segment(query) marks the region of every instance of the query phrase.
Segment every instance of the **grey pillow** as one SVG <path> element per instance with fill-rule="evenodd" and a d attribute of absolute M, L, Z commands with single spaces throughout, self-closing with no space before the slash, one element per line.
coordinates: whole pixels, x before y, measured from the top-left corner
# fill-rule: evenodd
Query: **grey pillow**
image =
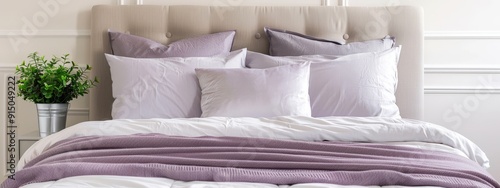
<path fill-rule="evenodd" d="M 264 28 L 270 43 L 269 52 L 271 56 L 289 56 L 312 55 L 347 55 L 356 53 L 375 52 L 387 50 L 395 46 L 395 42 L 394 38 L 388 36 L 382 39 L 359 42 L 354 42 L 342 45 L 342 44 L 336 41 L 331 41 L 323 39 L 320 39 L 294 32 L 268 28 Z"/>
<path fill-rule="evenodd" d="M 236 31 L 229 31 L 210 34 L 180 40 L 172 43 L 166 46 L 155 41 L 142 37 L 118 32 L 108 31 L 111 46 L 113 55 L 137 58 L 153 58 L 176 57 L 209 57 L 229 53 L 231 49 Z"/>

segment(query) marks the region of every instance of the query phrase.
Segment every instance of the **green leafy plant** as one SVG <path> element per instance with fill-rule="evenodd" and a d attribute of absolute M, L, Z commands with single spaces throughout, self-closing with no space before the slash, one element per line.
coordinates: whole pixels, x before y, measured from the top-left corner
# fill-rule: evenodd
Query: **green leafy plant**
<path fill-rule="evenodd" d="M 60 57 L 53 56 L 51 60 L 46 60 L 44 56 L 41 56 L 36 52 L 28 54 L 29 62 L 23 61 L 21 65 L 16 66 L 16 73 L 20 78 L 17 82 L 19 88 L 18 93 L 23 99 L 37 103 L 66 103 L 80 96 L 87 94 L 89 89 L 95 86 L 98 82 L 97 78 L 91 79 L 88 78 L 87 73 L 91 70 L 91 66 L 79 67 L 75 62 L 68 59 L 69 53 Z"/>

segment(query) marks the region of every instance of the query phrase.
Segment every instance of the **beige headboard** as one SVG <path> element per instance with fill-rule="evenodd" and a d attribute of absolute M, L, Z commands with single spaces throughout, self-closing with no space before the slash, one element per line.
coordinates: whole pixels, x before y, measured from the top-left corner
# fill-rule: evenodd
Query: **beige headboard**
<path fill-rule="evenodd" d="M 263 32 L 263 26 L 289 30 L 327 39 L 350 42 L 384 38 L 387 34 L 396 37 L 397 43 L 403 46 L 399 64 L 399 83 L 397 93 L 397 103 L 404 118 L 423 119 L 423 12 L 421 8 L 413 7 L 335 7 L 329 6 L 307 7 L 280 7 L 264 6 L 260 7 L 242 6 L 221 7 L 199 6 L 176 6 L 142 5 L 122 6 L 99 5 L 92 8 L 91 55 L 92 74 L 100 79 L 100 85 L 90 91 L 90 120 L 100 120 L 111 119 L 111 111 L 112 101 L 110 72 L 104 54 L 111 52 L 106 30 L 110 29 L 145 37 L 167 44 L 187 37 L 229 30 L 236 30 L 237 34 L 233 46 L 233 50 L 245 47 L 253 51 L 268 53 L 268 42 Z"/>

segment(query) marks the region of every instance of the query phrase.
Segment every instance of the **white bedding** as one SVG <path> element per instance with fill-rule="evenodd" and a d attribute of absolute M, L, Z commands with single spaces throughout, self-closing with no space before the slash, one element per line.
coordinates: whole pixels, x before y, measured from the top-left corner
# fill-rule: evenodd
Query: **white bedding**
<path fill-rule="evenodd" d="M 84 188 L 93 187 L 108 187 L 131 188 L 231 188 L 235 187 L 240 188 L 380 188 L 381 186 L 346 186 L 329 184 L 317 183 L 299 184 L 288 186 L 290 185 L 278 185 L 258 183 L 234 182 L 217 182 L 195 181 L 190 182 L 176 181 L 165 178 L 154 178 L 111 176 L 80 176 L 76 177 L 65 178 L 61 180 L 49 182 L 30 184 L 21 188 L 66 188 L 71 187 L 75 188 L 86 187 Z M 384 188 L 403 188 L 406 186 L 382 186 Z M 435 188 L 437 187 L 422 186 L 418 188 Z"/>
<path fill-rule="evenodd" d="M 171 135 L 195 137 L 200 136 L 224 136 L 249 137 L 311 141 L 333 140 L 338 141 L 371 142 L 383 142 L 387 144 L 420 148 L 453 153 L 466 157 L 485 167 L 489 167 L 489 160 L 479 147 L 461 135 L 440 126 L 424 122 L 399 118 L 361 117 L 329 117 L 319 118 L 283 116 L 272 118 L 232 118 L 222 117 L 179 119 L 118 120 L 83 122 L 40 140 L 27 150 L 20 160 L 18 170 L 23 168 L 25 164 L 37 156 L 45 149 L 58 141 L 68 138 L 93 135 L 105 136 L 110 135 L 127 135 L 141 133 L 159 133 Z M 196 182 L 183 182 L 160 178 L 152 178 L 105 176 L 80 176 L 58 180 L 60 181 L 31 184 L 23 187 L 76 187 L 80 186 L 91 187 L 109 187 L 111 182 L 116 187 L 233 187 L 237 185 L 232 183 Z M 298 184 L 290 187 L 354 187 L 352 186 L 338 186 L 323 184 Z M 237 183 L 238 187 L 275 187 L 277 186 L 265 184 Z"/>

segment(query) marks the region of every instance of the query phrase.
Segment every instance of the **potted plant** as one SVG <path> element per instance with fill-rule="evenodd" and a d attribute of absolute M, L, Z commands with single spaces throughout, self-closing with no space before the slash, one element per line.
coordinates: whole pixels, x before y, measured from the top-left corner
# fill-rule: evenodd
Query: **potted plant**
<path fill-rule="evenodd" d="M 60 57 L 53 56 L 51 60 L 46 60 L 44 56 L 41 56 L 36 52 L 28 54 L 29 62 L 23 61 L 21 65 L 16 66 L 16 74 L 20 76 L 17 82 L 18 88 L 18 96 L 20 96 L 25 100 L 36 103 L 38 115 L 38 121 L 40 136 L 44 137 L 61 130 L 65 128 L 67 113 L 70 101 L 80 96 L 87 94 L 89 89 L 95 86 L 98 82 L 97 78 L 89 79 L 87 74 L 92 68 L 88 65 L 84 67 L 79 67 L 75 62 L 68 59 L 69 53 Z"/>

